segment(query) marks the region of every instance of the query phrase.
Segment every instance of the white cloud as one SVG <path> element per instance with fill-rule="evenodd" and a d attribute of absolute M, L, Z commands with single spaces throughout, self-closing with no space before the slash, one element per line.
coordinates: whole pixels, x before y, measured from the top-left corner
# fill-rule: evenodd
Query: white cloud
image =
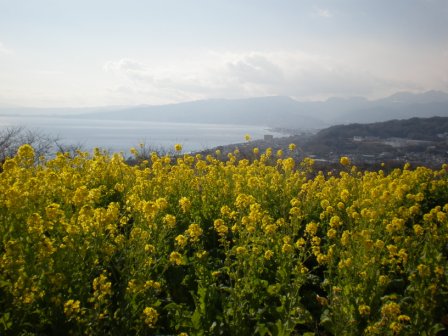
<path fill-rule="evenodd" d="M 0 55 L 9 55 L 13 54 L 13 53 L 12 49 L 11 49 L 7 47 L 0 41 Z"/>
<path fill-rule="evenodd" d="M 281 82 L 284 80 L 284 74 L 280 65 L 275 63 L 275 62 L 264 55 L 260 54 L 250 54 L 233 61 L 227 62 L 227 66 L 229 73 L 242 82 L 251 83 Z"/>
<path fill-rule="evenodd" d="M 110 72 L 136 82 L 150 82 L 154 80 L 151 70 L 144 64 L 134 60 L 130 59 L 122 59 L 117 61 L 109 61 L 104 65 L 104 69 L 106 72 Z"/>
<path fill-rule="evenodd" d="M 273 95 L 285 95 L 300 99 L 323 99 L 333 96 L 347 96 L 360 95 L 368 97 L 379 97 L 399 90 L 418 89 L 411 78 L 391 77 L 379 72 L 369 72 L 368 64 L 358 63 L 349 58 L 339 59 L 325 55 L 293 51 L 289 52 L 273 52 L 223 53 L 211 52 L 190 62 L 186 60 L 174 64 L 151 64 L 131 59 L 123 59 L 106 63 L 104 69 L 116 76 L 117 84 L 110 92 L 130 101 L 134 100 L 140 103 L 167 103 L 210 98 L 237 98 Z"/>
<path fill-rule="evenodd" d="M 41 69 L 43 70 L 38 70 L 34 71 L 36 75 L 43 76 L 60 76 L 64 75 L 64 73 L 63 71 L 47 69 Z"/>
<path fill-rule="evenodd" d="M 325 18 L 329 18 L 333 17 L 333 13 L 329 11 L 331 10 L 320 8 L 316 8 L 314 14 L 318 16 L 319 17 Z"/>
<path fill-rule="evenodd" d="M 331 57 L 297 52 L 298 53 L 289 53 L 246 55 L 242 55 L 238 61 L 229 62 L 229 69 L 231 76 L 237 80 L 235 84 L 258 89 L 258 91 L 270 95 L 286 95 L 302 99 L 325 98 L 331 96 L 343 96 L 360 95 L 369 96 L 382 93 L 386 89 L 403 89 L 414 86 L 406 81 L 400 82 L 390 78 L 375 75 L 366 70 L 360 69 L 351 65 L 350 63 L 341 61 Z"/>

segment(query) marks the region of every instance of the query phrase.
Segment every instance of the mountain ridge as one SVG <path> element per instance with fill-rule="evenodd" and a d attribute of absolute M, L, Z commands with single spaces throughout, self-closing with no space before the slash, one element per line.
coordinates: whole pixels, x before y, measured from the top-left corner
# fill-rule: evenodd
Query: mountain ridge
<path fill-rule="evenodd" d="M 22 113 L 34 114 L 38 113 L 62 117 L 54 114 L 58 111 L 69 113 L 63 116 L 69 118 L 124 120 L 164 122 L 230 124 L 250 125 L 292 129 L 319 129 L 338 124 L 379 122 L 394 119 L 404 119 L 416 117 L 448 116 L 448 93 L 441 91 L 431 90 L 421 93 L 399 92 L 380 99 L 370 100 L 359 96 L 344 98 L 335 97 L 322 101 L 299 101 L 287 96 L 270 96 L 235 99 L 223 99 L 219 98 L 160 105 L 147 105 L 89 108 L 38 109 L 28 108 L 0 108 L 0 114 L 7 112 L 15 114 Z"/>
<path fill-rule="evenodd" d="M 214 123 L 232 123 L 302 129 L 319 129 L 341 123 L 367 123 L 384 121 L 394 119 L 404 119 L 415 117 L 448 116 L 448 93 L 432 90 L 422 93 L 398 92 L 385 98 L 374 100 L 368 100 L 364 97 L 330 98 L 325 101 L 315 102 L 301 102 L 287 96 L 273 96 L 238 99 L 214 99 L 164 105 L 144 105 L 108 113 L 109 118 L 118 119 L 129 118 L 141 120 Z M 90 113 L 88 117 L 101 117 L 106 115 L 102 112 L 97 113 Z"/>

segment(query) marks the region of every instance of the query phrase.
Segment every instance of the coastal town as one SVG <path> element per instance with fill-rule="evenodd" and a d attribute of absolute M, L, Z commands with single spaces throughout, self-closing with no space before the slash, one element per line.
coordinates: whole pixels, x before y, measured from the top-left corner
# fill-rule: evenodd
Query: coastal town
<path fill-rule="evenodd" d="M 367 168 L 376 168 L 387 163 L 390 167 L 401 166 L 406 163 L 416 166 L 422 165 L 433 168 L 438 168 L 448 160 L 448 131 L 442 132 L 404 137 L 396 136 L 367 135 L 339 136 L 330 137 L 335 134 L 325 134 L 325 130 L 320 132 L 314 131 L 298 131 L 294 134 L 282 137 L 276 137 L 267 133 L 262 140 L 250 140 L 243 143 L 217 147 L 200 153 L 205 154 L 210 154 L 218 150 L 225 156 L 237 148 L 241 157 L 255 160 L 254 148 L 263 153 L 270 147 L 274 156 L 278 154 L 291 156 L 295 159 L 312 158 L 316 164 L 323 167 L 337 164 L 341 156 L 347 156 L 354 164 Z M 448 118 L 439 118 L 419 119 L 415 118 L 415 123 L 412 127 L 419 127 L 419 122 L 433 119 L 434 123 L 446 123 Z M 340 132 L 345 132 L 351 125 L 337 126 L 341 128 Z M 288 148 L 290 144 L 295 144 L 295 148 L 292 152 Z M 292 129 L 287 131 L 294 132 Z"/>

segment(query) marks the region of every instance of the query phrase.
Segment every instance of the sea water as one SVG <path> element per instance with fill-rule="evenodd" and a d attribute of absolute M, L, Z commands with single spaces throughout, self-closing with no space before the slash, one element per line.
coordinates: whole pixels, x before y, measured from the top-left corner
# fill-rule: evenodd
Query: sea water
<path fill-rule="evenodd" d="M 113 152 L 120 152 L 129 153 L 129 149 L 142 143 L 155 150 L 172 150 L 174 144 L 181 143 L 184 152 L 198 151 L 218 146 L 244 142 L 246 133 L 250 135 L 252 139 L 262 139 L 265 134 L 280 135 L 274 132 L 269 131 L 267 127 L 225 124 L 209 124 L 139 121 L 107 120 L 98 120 L 75 118 L 24 116 L 0 116 L 0 130 L 10 127 L 19 126 L 32 131 L 58 138 L 60 143 L 67 145 L 79 145 L 87 151 L 97 147 L 109 150 Z"/>

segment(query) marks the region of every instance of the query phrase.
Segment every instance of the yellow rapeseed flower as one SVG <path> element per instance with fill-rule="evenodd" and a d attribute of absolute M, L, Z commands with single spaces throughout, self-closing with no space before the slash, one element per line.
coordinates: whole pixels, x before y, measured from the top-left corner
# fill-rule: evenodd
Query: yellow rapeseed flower
<path fill-rule="evenodd" d="M 336 230 L 332 228 L 333 229 L 329 229 L 327 232 L 327 236 L 331 239 L 334 239 L 336 236 L 337 232 Z"/>
<path fill-rule="evenodd" d="M 177 265 L 182 265 L 183 261 L 182 255 L 179 253 L 175 251 L 172 251 L 169 257 L 169 261 L 174 264 Z"/>
<path fill-rule="evenodd" d="M 299 238 L 296 242 L 295 244 L 296 248 L 301 249 L 299 248 L 303 248 L 306 244 L 306 240 L 303 238 Z"/>
<path fill-rule="evenodd" d="M 349 165 L 350 163 L 350 159 L 348 157 L 344 156 L 340 158 L 340 163 L 345 166 Z"/>
<path fill-rule="evenodd" d="M 244 254 L 248 251 L 247 250 L 244 246 L 238 246 L 236 249 L 236 254 L 240 254 L 238 255 Z"/>
<path fill-rule="evenodd" d="M 394 317 L 399 315 L 401 311 L 400 308 L 399 304 L 398 304 L 394 302 L 389 302 L 385 304 L 384 304 L 381 309 L 381 315 L 386 318 L 394 318 Z"/>
<path fill-rule="evenodd" d="M 363 305 L 365 304 L 358 306 L 358 310 L 361 316 L 366 316 L 370 315 L 370 307 L 367 305 Z"/>
<path fill-rule="evenodd" d="M 272 235 L 276 232 L 277 228 L 277 225 L 275 224 L 269 224 L 265 226 L 264 227 L 263 229 L 264 231 L 267 235 Z"/>
<path fill-rule="evenodd" d="M 311 223 L 306 224 L 305 231 L 310 235 L 316 235 L 318 229 L 318 225 L 314 222 L 309 222 Z"/>
<path fill-rule="evenodd" d="M 154 327 L 158 319 L 159 315 L 156 309 L 155 309 L 151 307 L 146 307 L 143 311 L 143 317 L 145 324 L 149 326 L 150 327 Z"/>
<path fill-rule="evenodd" d="M 430 274 L 431 273 L 430 268 L 429 266 L 423 264 L 419 264 L 417 267 L 417 270 L 420 276 L 420 277 L 425 278 L 423 277 L 428 277 Z"/>
<path fill-rule="evenodd" d="M 21 159 L 31 160 L 31 163 L 33 159 L 34 161 L 35 153 L 35 152 L 33 148 L 30 144 L 25 144 L 21 146 L 20 146 L 17 153 L 17 157 Z"/>
<path fill-rule="evenodd" d="M 389 328 L 390 329 L 393 331 L 394 335 L 398 335 L 401 331 L 403 327 L 400 323 L 393 321 L 395 322 L 390 323 Z"/>
<path fill-rule="evenodd" d="M 343 202 L 347 202 L 348 199 L 350 195 L 350 193 L 347 189 L 343 189 L 340 194 L 341 199 Z"/>
<path fill-rule="evenodd" d="M 163 222 L 170 228 L 174 228 L 176 224 L 176 217 L 174 215 L 168 214 L 163 217 Z"/>
<path fill-rule="evenodd" d="M 185 213 L 189 211 L 191 204 L 190 200 L 186 197 L 182 197 L 179 201 L 179 204 L 183 212 Z"/>
<path fill-rule="evenodd" d="M 339 216 L 335 215 L 336 216 L 331 217 L 329 224 L 331 228 L 338 228 L 341 224 L 341 220 Z"/>
<path fill-rule="evenodd" d="M 273 257 L 274 253 L 272 250 L 266 250 L 265 254 L 264 252 L 264 257 L 266 260 L 270 260 Z"/>
<path fill-rule="evenodd" d="M 150 253 L 154 253 L 156 250 L 154 246 L 155 245 L 149 244 L 145 244 L 144 248 L 145 252 Z"/>
<path fill-rule="evenodd" d="M 70 316 L 78 314 L 80 311 L 80 302 L 81 301 L 77 300 L 70 299 L 64 303 L 64 312 L 66 316 L 70 317 Z"/>
<path fill-rule="evenodd" d="M 294 249 L 292 245 L 288 243 L 284 243 L 286 244 L 283 244 L 282 248 L 282 252 L 286 254 L 291 253 L 295 250 Z"/>
<path fill-rule="evenodd" d="M 214 227 L 219 236 L 223 237 L 224 236 L 226 235 L 228 231 L 228 227 L 227 227 L 222 219 L 216 219 L 214 222 Z"/>
<path fill-rule="evenodd" d="M 175 239 L 176 242 L 178 246 L 182 248 L 186 246 L 188 240 L 187 239 L 184 235 L 178 235 Z"/>
<path fill-rule="evenodd" d="M 389 283 L 389 279 L 388 276 L 384 275 L 380 275 L 378 279 L 378 283 L 382 286 L 384 286 L 388 284 Z"/>
<path fill-rule="evenodd" d="M 191 223 L 186 231 L 186 234 L 191 238 L 189 239 L 193 242 L 197 242 L 198 241 L 200 236 L 202 235 L 203 231 L 199 225 L 195 223 L 192 224 Z"/>

